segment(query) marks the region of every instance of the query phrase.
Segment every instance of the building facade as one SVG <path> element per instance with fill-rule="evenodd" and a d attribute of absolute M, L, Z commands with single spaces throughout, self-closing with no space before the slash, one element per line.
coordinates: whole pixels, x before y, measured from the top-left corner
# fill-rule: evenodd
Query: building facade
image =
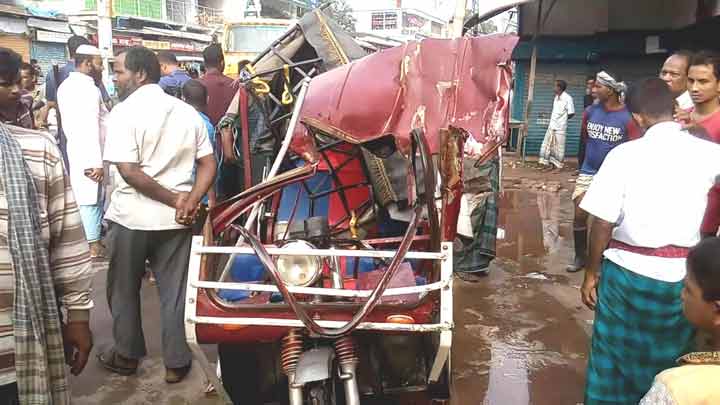
<path fill-rule="evenodd" d="M 61 15 L 47 14 L 33 8 L 28 8 L 17 6 L 0 5 L 0 47 L 9 48 L 20 54 L 25 62 L 29 62 L 33 59 L 36 59 L 44 74 L 52 69 L 52 65 L 64 63 L 67 59 L 66 46 L 67 39 L 73 34 L 66 18 Z"/>
<path fill-rule="evenodd" d="M 423 1 L 406 0 L 376 1 L 369 2 L 357 0 L 353 0 L 348 2 L 352 8 L 356 23 L 355 28 L 359 38 L 369 42 L 375 42 L 377 38 L 387 41 L 406 42 L 410 40 L 418 40 L 426 38 L 437 38 L 448 37 L 448 22 L 455 7 L 445 5 L 453 2 L 437 0 Z"/>
<path fill-rule="evenodd" d="M 528 129 L 525 147 L 527 155 L 537 155 L 550 119 L 555 81 L 561 79 L 568 83 L 568 92 L 574 99 L 577 116 L 568 123 L 566 156 L 576 156 L 579 146 L 581 119 L 586 78 L 602 70 L 611 71 L 630 84 L 646 77 L 657 76 L 664 60 L 673 51 L 680 49 L 719 49 L 715 39 L 720 32 L 720 0 L 691 0 L 680 2 L 669 0 L 635 0 L 631 2 L 616 0 L 558 0 L 548 17 L 537 42 L 533 44 L 532 37 L 536 31 L 537 3 L 520 6 L 519 12 L 519 32 L 521 39 L 513 54 L 515 66 L 514 96 L 511 107 L 513 121 L 523 121 L 530 79 L 529 74 L 533 45 L 537 46 L 538 55 L 534 87 L 534 98 L 527 124 Z"/>

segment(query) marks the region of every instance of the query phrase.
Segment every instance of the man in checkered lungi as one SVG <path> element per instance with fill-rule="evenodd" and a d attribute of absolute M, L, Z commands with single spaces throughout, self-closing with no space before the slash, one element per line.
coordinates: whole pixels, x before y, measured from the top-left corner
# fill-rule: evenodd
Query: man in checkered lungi
<path fill-rule="evenodd" d="M 656 77 L 642 82 L 628 94 L 628 107 L 634 119 L 646 132 L 642 138 L 618 146 L 610 151 L 579 206 L 593 216 L 590 239 L 590 255 L 581 292 L 582 303 L 595 311 L 594 329 L 588 366 L 585 404 L 636 404 L 650 388 L 654 377 L 660 371 L 673 366 L 676 359 L 692 350 L 694 330 L 683 315 L 681 297 L 688 249 L 700 241 L 700 227 L 707 202 L 707 194 L 720 170 L 720 146 L 689 134 L 673 121 L 673 98 L 666 84 Z"/>

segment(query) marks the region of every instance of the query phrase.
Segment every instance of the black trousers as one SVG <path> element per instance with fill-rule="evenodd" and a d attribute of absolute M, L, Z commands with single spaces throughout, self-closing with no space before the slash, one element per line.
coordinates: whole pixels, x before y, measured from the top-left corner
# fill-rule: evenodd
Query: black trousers
<path fill-rule="evenodd" d="M 192 356 L 185 339 L 184 317 L 185 293 L 192 234 L 190 228 L 158 231 L 145 231 L 128 229 L 117 223 L 110 223 L 108 234 L 106 238 L 110 261 L 107 277 L 107 296 L 113 320 L 113 333 L 116 351 L 126 358 L 139 359 L 147 355 L 141 319 L 140 290 L 147 260 L 156 279 L 160 298 L 162 330 L 163 359 L 166 367 L 175 368 L 187 366 L 191 362 Z"/>
<path fill-rule="evenodd" d="M 18 391 L 16 383 L 0 386 L 0 405 L 19 405 Z"/>

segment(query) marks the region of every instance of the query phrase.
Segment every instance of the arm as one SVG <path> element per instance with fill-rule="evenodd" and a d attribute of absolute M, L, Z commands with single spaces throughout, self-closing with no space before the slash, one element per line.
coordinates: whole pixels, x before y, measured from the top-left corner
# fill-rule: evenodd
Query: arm
<path fill-rule="evenodd" d="M 187 198 L 182 197 L 177 201 L 176 212 L 176 222 L 187 225 L 191 224 L 195 217 L 202 197 L 206 194 L 213 184 L 215 180 L 216 170 L 216 161 L 214 155 L 213 148 L 207 128 L 203 123 L 197 128 L 196 137 L 196 154 L 198 158 L 196 161 L 196 172 L 195 181 L 191 191 Z"/>
<path fill-rule="evenodd" d="M 711 188 L 708 194 L 708 202 L 701 228 L 701 234 L 703 238 L 708 237 L 716 236 L 720 227 L 720 175 L 716 180 L 715 185 Z"/>
<path fill-rule="evenodd" d="M 71 372 L 76 376 L 84 369 L 92 348 L 92 336 L 89 326 L 89 312 L 93 305 L 91 297 L 91 287 L 94 271 L 91 264 L 88 245 L 84 235 L 80 216 L 68 178 L 65 173 L 59 151 L 53 146 L 56 162 L 47 169 L 47 207 L 50 230 L 49 252 L 50 264 L 56 295 L 61 305 L 68 310 L 67 324 L 63 326 L 63 339 L 66 351 L 66 361 L 71 367 Z"/>
<path fill-rule="evenodd" d="M 171 207 L 175 208 L 182 193 L 176 193 L 162 186 L 144 172 L 143 172 L 138 163 L 126 163 L 116 163 L 119 172 L 123 179 L 132 187 L 142 194 L 152 199 L 160 202 Z"/>
<path fill-rule="evenodd" d="M 597 289 L 599 283 L 603 255 L 612 237 L 613 230 L 622 215 L 624 205 L 626 164 L 623 157 L 624 145 L 619 145 L 608 154 L 599 171 L 594 177 L 591 185 L 580 204 L 580 208 L 592 215 L 591 231 L 589 245 L 589 256 L 588 263 L 581 289 L 581 300 L 589 309 L 594 310 L 598 300 Z"/>
<path fill-rule="evenodd" d="M 39 115 L 39 122 L 43 125 L 47 125 L 48 116 L 51 109 L 57 109 L 57 103 L 55 82 L 54 77 L 52 69 L 46 74 L 45 88 L 46 106 L 44 107 Z"/>
<path fill-rule="evenodd" d="M 196 164 L 197 168 L 197 173 L 195 182 L 188 198 L 192 202 L 196 205 L 202 198 L 206 194 L 208 194 L 210 189 L 214 182 L 216 173 L 216 162 L 214 156 L 211 154 L 198 159 Z"/>
<path fill-rule="evenodd" d="M 589 257 L 584 279 L 581 289 L 583 303 L 590 309 L 594 310 L 597 303 L 597 288 L 600 277 L 600 270 L 604 252 L 608 245 L 611 239 L 613 229 L 615 225 L 599 218 L 593 217 L 592 220 L 589 247 Z"/>
<path fill-rule="evenodd" d="M 567 100 L 567 107 L 568 119 L 572 119 L 575 115 L 574 101 L 573 101 L 572 97 L 568 95 Z"/>
<path fill-rule="evenodd" d="M 223 155 L 223 160 L 227 163 L 233 162 L 237 161 L 237 157 L 235 153 L 234 144 L 235 143 L 233 131 L 231 126 L 225 126 L 220 129 L 221 144 Z"/>
<path fill-rule="evenodd" d="M 84 147 L 87 153 L 84 159 L 82 168 L 87 172 L 89 171 L 93 173 L 87 176 L 97 183 L 101 182 L 103 177 L 103 168 L 102 151 L 100 143 L 100 103 L 102 103 L 100 93 L 95 86 L 83 88 L 82 100 L 95 100 L 91 102 L 74 103 L 73 108 L 77 108 L 82 116 L 88 118 L 85 122 L 83 134 L 84 138 Z"/>

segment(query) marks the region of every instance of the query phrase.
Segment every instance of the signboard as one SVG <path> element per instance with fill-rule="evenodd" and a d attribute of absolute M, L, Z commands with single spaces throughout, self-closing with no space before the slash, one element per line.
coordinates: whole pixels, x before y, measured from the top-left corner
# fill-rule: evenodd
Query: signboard
<path fill-rule="evenodd" d="M 170 49 L 174 51 L 182 51 L 191 52 L 195 50 L 195 48 L 191 42 L 187 41 L 171 41 L 170 44 Z"/>
<path fill-rule="evenodd" d="M 135 37 L 112 36 L 112 42 L 114 46 L 130 47 L 142 45 L 143 41 L 141 38 Z"/>
<path fill-rule="evenodd" d="M 143 40 L 142 40 L 142 46 L 143 46 L 150 49 L 159 50 L 170 50 L 171 46 L 170 47 L 170 42 L 166 41 Z"/>
<path fill-rule="evenodd" d="M 36 41 L 39 42 L 62 43 L 65 44 L 72 35 L 67 33 L 53 32 L 48 31 L 36 30 Z"/>

